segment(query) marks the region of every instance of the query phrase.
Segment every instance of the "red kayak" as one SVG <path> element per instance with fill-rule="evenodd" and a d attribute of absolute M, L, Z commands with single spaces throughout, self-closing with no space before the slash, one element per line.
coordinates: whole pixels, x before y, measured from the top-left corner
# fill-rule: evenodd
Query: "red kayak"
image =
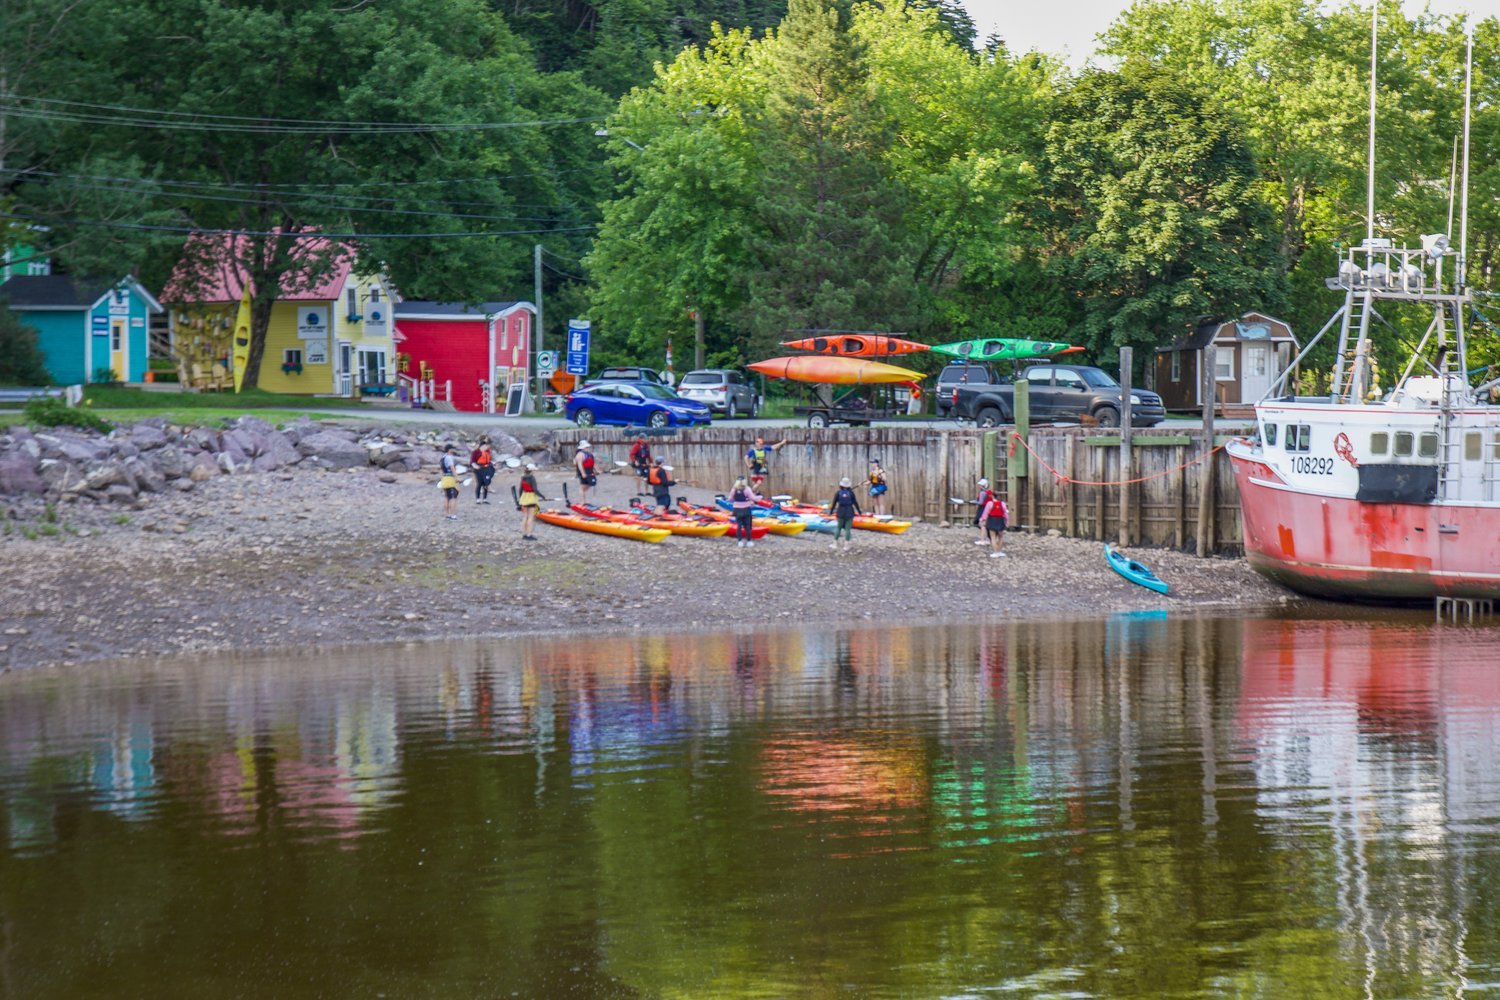
<path fill-rule="evenodd" d="M 723 530 L 716 532 L 698 532 L 698 534 L 720 536 L 732 536 L 733 522 L 731 516 L 721 519 L 703 511 L 685 509 L 681 512 L 656 513 L 655 508 L 634 506 L 630 509 L 641 525 L 670 528 L 670 524 L 680 522 L 705 524 Z M 763 525 L 753 525 L 751 535 L 752 539 L 762 539 L 768 531 Z M 685 501 L 681 501 L 686 509 L 687 505 Z"/>
<path fill-rule="evenodd" d="M 619 523 L 636 525 L 643 527 L 664 529 L 673 534 L 697 537 L 722 537 L 728 533 L 729 526 L 705 519 L 672 513 L 661 515 L 639 508 L 624 510 L 581 503 L 575 503 L 570 505 L 575 512 Z"/>
<path fill-rule="evenodd" d="M 847 357 L 877 357 L 919 352 L 929 350 L 928 345 L 888 335 L 849 333 L 830 333 L 825 335 L 811 337 L 782 343 L 787 347 L 824 354 L 840 355 Z"/>

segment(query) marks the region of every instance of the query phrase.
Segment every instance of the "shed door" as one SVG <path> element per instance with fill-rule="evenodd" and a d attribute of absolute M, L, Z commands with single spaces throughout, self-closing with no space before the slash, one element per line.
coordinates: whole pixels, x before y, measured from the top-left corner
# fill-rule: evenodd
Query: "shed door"
<path fill-rule="evenodd" d="M 1241 388 L 1241 402 L 1252 403 L 1259 401 L 1270 388 L 1274 377 L 1271 359 L 1271 347 L 1268 343 L 1245 344 Z"/>

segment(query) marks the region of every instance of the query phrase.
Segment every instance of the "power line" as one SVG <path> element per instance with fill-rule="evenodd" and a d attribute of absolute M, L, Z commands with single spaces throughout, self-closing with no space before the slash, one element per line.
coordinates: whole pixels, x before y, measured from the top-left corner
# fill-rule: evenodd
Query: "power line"
<path fill-rule="evenodd" d="M 206 132 L 222 132 L 267 135 L 346 135 L 403 134 L 437 132 L 487 131 L 597 122 L 599 117 L 561 118 L 503 122 L 458 123 L 428 122 L 424 123 L 321 121 L 306 119 L 261 119 L 245 116 L 213 115 L 134 108 L 115 105 L 94 105 L 15 95 L 0 106 L 9 115 L 83 124 Z M 118 115 L 68 109 L 72 107 L 103 108 L 123 113 Z"/>
<path fill-rule="evenodd" d="M 569 272 L 556 267 L 543 261 L 542 265 L 545 269 L 554 273 L 577 281 L 584 282 L 589 281 L 586 277 Z"/>
<path fill-rule="evenodd" d="M 359 241 L 390 239 L 494 238 L 513 236 L 554 234 L 592 231 L 597 229 L 597 225 L 493 231 L 380 233 L 333 233 L 321 231 L 293 232 L 235 229 L 218 229 L 193 226 L 173 226 L 111 222 L 103 220 L 44 220 L 31 216 L 0 211 L 0 218 L 59 226 L 73 226 L 140 231 L 153 231 L 205 235 L 288 237 L 294 239 L 348 240 Z"/>

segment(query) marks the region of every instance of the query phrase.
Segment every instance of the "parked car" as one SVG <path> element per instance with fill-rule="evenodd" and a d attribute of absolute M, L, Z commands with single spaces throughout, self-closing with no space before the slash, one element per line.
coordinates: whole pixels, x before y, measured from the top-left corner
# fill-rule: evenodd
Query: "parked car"
<path fill-rule="evenodd" d="M 1123 388 L 1112 376 L 1097 367 L 1054 363 L 1033 365 L 1016 377 L 1027 384 L 1030 418 L 1036 422 L 1091 422 L 1108 427 L 1120 426 Z M 956 385 L 950 415 L 959 419 L 971 419 L 981 426 L 992 426 L 1013 421 L 1015 384 L 1006 383 L 976 383 L 972 381 Z M 1132 423 L 1136 426 L 1153 427 L 1166 417 L 1161 396 L 1146 390 L 1132 389 L 1131 394 Z"/>
<path fill-rule="evenodd" d="M 729 420 L 742 415 L 752 417 L 758 416 L 760 401 L 759 395 L 749 376 L 731 369 L 705 369 L 688 372 L 682 378 L 677 388 L 682 397 L 697 400 L 706 404 L 716 413 L 724 414 Z"/>
<path fill-rule="evenodd" d="M 941 418 L 948 417 L 955 397 L 955 389 L 961 384 L 992 384 L 998 381 L 989 365 L 976 362 L 958 362 L 946 365 L 939 374 L 935 386 L 935 414 Z"/>
<path fill-rule="evenodd" d="M 603 369 L 597 376 L 587 380 L 585 384 L 590 386 L 602 382 L 651 383 L 670 387 L 670 385 L 660 372 L 646 367 L 636 366 L 617 366 Z"/>
<path fill-rule="evenodd" d="M 582 428 L 602 424 L 647 426 L 657 428 L 711 424 L 712 415 L 708 406 L 698 401 L 685 399 L 666 386 L 647 382 L 605 382 L 592 384 L 570 394 L 565 405 L 565 416 Z"/>

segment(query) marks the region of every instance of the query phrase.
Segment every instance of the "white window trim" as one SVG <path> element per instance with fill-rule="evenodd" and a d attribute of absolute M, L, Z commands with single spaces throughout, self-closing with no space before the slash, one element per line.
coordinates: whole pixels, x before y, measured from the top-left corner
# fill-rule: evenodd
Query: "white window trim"
<path fill-rule="evenodd" d="M 1233 347 L 1220 347 L 1216 344 L 1215 357 L 1215 381 L 1235 381 L 1236 359 L 1237 350 Z M 1222 362 L 1227 359 L 1228 365 L 1228 374 L 1219 374 L 1219 368 Z"/>

